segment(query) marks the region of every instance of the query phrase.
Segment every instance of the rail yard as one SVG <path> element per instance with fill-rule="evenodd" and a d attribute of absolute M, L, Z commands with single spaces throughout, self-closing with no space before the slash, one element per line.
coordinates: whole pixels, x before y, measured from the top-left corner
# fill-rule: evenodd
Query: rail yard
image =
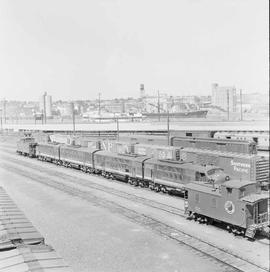
<path fill-rule="evenodd" d="M 171 147 L 148 140 L 153 136 L 124 136 L 117 139 L 98 139 L 94 137 L 74 137 L 70 143 L 58 143 L 66 137 L 56 134 L 43 134 L 27 133 L 13 133 L 1 136 L 1 185 L 48 242 L 74 271 L 225 271 L 269 271 L 269 218 L 269 208 L 267 204 L 269 196 L 269 178 L 259 179 L 255 177 L 269 176 L 269 168 L 264 165 L 262 174 L 246 175 L 239 179 L 229 170 L 224 171 L 221 165 L 205 162 L 183 160 L 183 152 L 195 148 L 210 152 L 223 152 L 227 150 L 214 151 L 217 139 L 212 139 L 207 148 L 193 138 L 193 147 L 183 145 L 183 137 L 171 136 Z M 235 156 L 258 156 L 253 142 L 243 141 L 231 145 L 228 151 Z M 225 196 L 226 188 L 233 191 L 236 198 Z M 224 208 L 211 213 L 214 204 Z M 196 201 L 196 191 L 200 191 L 200 202 L 200 206 Z M 251 212 L 238 213 L 240 207 Z M 138 142 L 139 137 L 144 138 L 144 142 Z M 193 258 L 199 260 L 195 264 Z"/>

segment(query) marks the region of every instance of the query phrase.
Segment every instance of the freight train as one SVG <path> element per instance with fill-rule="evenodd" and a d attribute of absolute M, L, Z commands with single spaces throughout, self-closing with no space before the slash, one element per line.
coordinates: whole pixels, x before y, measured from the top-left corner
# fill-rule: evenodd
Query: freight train
<path fill-rule="evenodd" d="M 77 146 L 69 146 L 61 144 L 41 143 L 35 145 L 35 148 L 29 148 L 27 154 L 24 147 L 21 151 L 22 143 L 32 145 L 32 141 L 23 138 L 18 143 L 17 148 L 17 152 L 21 154 L 57 164 L 78 169 L 90 173 L 99 174 L 107 178 L 121 180 L 136 186 L 148 187 L 152 190 L 166 192 L 173 190 L 183 193 L 185 197 L 185 210 L 189 218 L 191 217 L 201 222 L 210 223 L 217 221 L 221 222 L 227 226 L 228 230 L 236 234 L 243 234 L 249 238 L 253 238 L 257 230 L 261 230 L 267 226 L 269 216 L 267 210 L 268 204 L 268 195 L 260 192 L 257 183 L 251 181 L 241 180 L 231 180 L 225 173 L 222 168 L 211 165 L 206 165 L 196 164 L 192 162 L 186 162 L 167 160 L 162 160 L 140 155 L 128 154 L 119 154 L 94 148 L 88 148 Z"/>

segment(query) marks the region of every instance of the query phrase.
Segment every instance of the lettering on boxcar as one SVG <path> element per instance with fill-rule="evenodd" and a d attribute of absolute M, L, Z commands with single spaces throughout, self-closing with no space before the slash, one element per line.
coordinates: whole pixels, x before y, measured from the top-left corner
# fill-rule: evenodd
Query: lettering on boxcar
<path fill-rule="evenodd" d="M 231 160 L 231 164 L 233 167 L 234 171 L 235 171 L 248 174 L 249 173 L 249 169 L 251 168 L 251 165 L 248 163 L 235 162 L 234 160 Z"/>

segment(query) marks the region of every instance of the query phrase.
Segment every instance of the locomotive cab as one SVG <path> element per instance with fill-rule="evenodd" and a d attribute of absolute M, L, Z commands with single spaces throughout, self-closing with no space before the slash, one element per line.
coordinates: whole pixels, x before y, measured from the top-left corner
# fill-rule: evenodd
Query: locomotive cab
<path fill-rule="evenodd" d="M 229 180 L 229 176 L 228 176 L 225 174 L 223 169 L 221 168 L 210 165 L 206 165 L 205 167 L 205 171 L 203 172 L 196 172 L 195 180 L 198 181 L 209 182 L 217 185 Z"/>

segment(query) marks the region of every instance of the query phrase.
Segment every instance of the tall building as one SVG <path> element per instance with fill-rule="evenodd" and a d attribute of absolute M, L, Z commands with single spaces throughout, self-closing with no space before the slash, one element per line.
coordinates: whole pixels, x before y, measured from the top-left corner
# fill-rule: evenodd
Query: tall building
<path fill-rule="evenodd" d="M 41 112 L 42 113 L 43 113 L 45 117 L 51 117 L 52 115 L 52 96 L 47 94 L 47 92 L 43 92 L 45 93 L 40 97 L 39 102 L 39 108 Z"/>
<path fill-rule="evenodd" d="M 145 97 L 145 93 L 144 84 L 140 84 L 140 96 L 141 98 Z"/>
<path fill-rule="evenodd" d="M 47 117 L 51 117 L 52 115 L 52 96 L 50 95 L 46 95 L 45 99 L 45 103 L 46 113 Z"/>
<path fill-rule="evenodd" d="M 215 83 L 213 84 L 212 85 L 212 104 L 221 108 L 226 111 L 228 110 L 228 105 L 229 107 L 229 111 L 232 112 L 236 112 L 236 106 L 237 102 L 236 89 L 234 86 L 220 86 L 216 83 Z"/>

